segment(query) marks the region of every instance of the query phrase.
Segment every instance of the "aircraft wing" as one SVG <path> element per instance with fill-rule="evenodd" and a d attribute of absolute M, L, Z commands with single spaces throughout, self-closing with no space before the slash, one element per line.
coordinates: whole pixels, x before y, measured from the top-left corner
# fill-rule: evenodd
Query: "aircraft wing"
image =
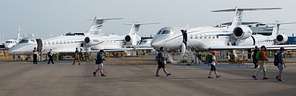
<path fill-rule="evenodd" d="M 58 48 L 52 49 L 53 52 L 66 53 L 72 53 L 70 52 L 74 53 L 75 52 L 75 48 L 69 47 L 67 48 Z M 48 49 L 44 50 L 47 52 L 50 50 Z"/>
<path fill-rule="evenodd" d="M 208 50 L 232 50 L 236 49 L 240 50 L 247 49 L 253 49 L 256 47 L 254 46 L 219 46 L 215 47 L 209 47 Z M 283 47 L 287 50 L 296 50 L 296 45 L 267 45 L 265 46 L 267 50 L 279 50 L 281 46 L 282 47 Z M 258 46 L 259 49 L 261 46 Z"/>
<path fill-rule="evenodd" d="M 151 50 L 154 48 L 115 48 L 113 49 L 101 49 L 104 50 L 106 52 L 119 52 L 126 51 L 139 50 Z M 101 50 L 90 50 L 87 52 L 98 52 Z"/>

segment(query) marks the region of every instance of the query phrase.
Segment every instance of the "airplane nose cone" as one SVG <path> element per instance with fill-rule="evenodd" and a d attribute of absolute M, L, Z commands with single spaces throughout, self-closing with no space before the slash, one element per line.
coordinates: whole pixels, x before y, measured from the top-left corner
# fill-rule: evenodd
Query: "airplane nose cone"
<path fill-rule="evenodd" d="M 151 42 L 151 46 L 154 48 L 159 48 L 164 45 L 159 42 Z"/>

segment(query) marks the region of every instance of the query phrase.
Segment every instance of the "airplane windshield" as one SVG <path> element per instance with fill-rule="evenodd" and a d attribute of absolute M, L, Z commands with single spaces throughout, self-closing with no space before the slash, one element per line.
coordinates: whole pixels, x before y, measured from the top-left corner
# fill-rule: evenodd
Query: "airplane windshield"
<path fill-rule="evenodd" d="M 30 41 L 28 40 L 21 40 L 20 43 L 28 43 Z"/>
<path fill-rule="evenodd" d="M 157 34 L 161 34 L 162 30 L 161 30 L 157 32 Z"/>
<path fill-rule="evenodd" d="M 12 41 L 7 41 L 4 43 L 15 43 Z"/>
<path fill-rule="evenodd" d="M 170 34 L 170 30 L 163 30 L 161 34 Z"/>
<path fill-rule="evenodd" d="M 161 30 L 156 34 L 170 34 L 171 31 L 169 30 Z"/>

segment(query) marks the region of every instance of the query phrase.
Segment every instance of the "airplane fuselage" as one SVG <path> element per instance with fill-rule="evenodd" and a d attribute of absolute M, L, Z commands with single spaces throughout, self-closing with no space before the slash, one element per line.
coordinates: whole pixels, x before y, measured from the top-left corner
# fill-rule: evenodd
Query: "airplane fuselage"
<path fill-rule="evenodd" d="M 232 33 L 227 28 L 223 28 L 205 27 L 196 27 L 198 28 L 194 28 L 187 30 L 187 49 L 203 50 L 207 50 L 209 47 L 214 46 L 227 46 L 229 41 L 231 40 L 230 36 Z M 160 30 L 160 31 L 156 34 L 151 43 L 151 47 L 152 46 L 156 49 L 163 47 L 167 50 L 179 50 L 183 42 L 183 37 L 181 31 L 179 31 L 183 28 L 172 28 L 166 27 L 161 29 Z"/>

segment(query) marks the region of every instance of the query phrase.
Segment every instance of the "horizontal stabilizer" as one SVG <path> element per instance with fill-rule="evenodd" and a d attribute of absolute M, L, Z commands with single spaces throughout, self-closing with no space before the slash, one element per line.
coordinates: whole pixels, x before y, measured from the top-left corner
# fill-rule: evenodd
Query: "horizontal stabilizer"
<path fill-rule="evenodd" d="M 143 23 L 136 22 L 132 23 L 126 23 L 123 25 L 134 25 L 132 24 L 137 25 L 147 25 L 156 24 L 160 24 L 160 22 L 150 23 Z"/>
<path fill-rule="evenodd" d="M 259 10 L 257 11 L 264 10 L 270 10 L 283 9 L 281 8 L 238 8 L 236 9 L 237 8 L 231 9 L 215 10 L 210 12 L 232 12 L 237 10 L 238 11 L 256 11 Z"/>

